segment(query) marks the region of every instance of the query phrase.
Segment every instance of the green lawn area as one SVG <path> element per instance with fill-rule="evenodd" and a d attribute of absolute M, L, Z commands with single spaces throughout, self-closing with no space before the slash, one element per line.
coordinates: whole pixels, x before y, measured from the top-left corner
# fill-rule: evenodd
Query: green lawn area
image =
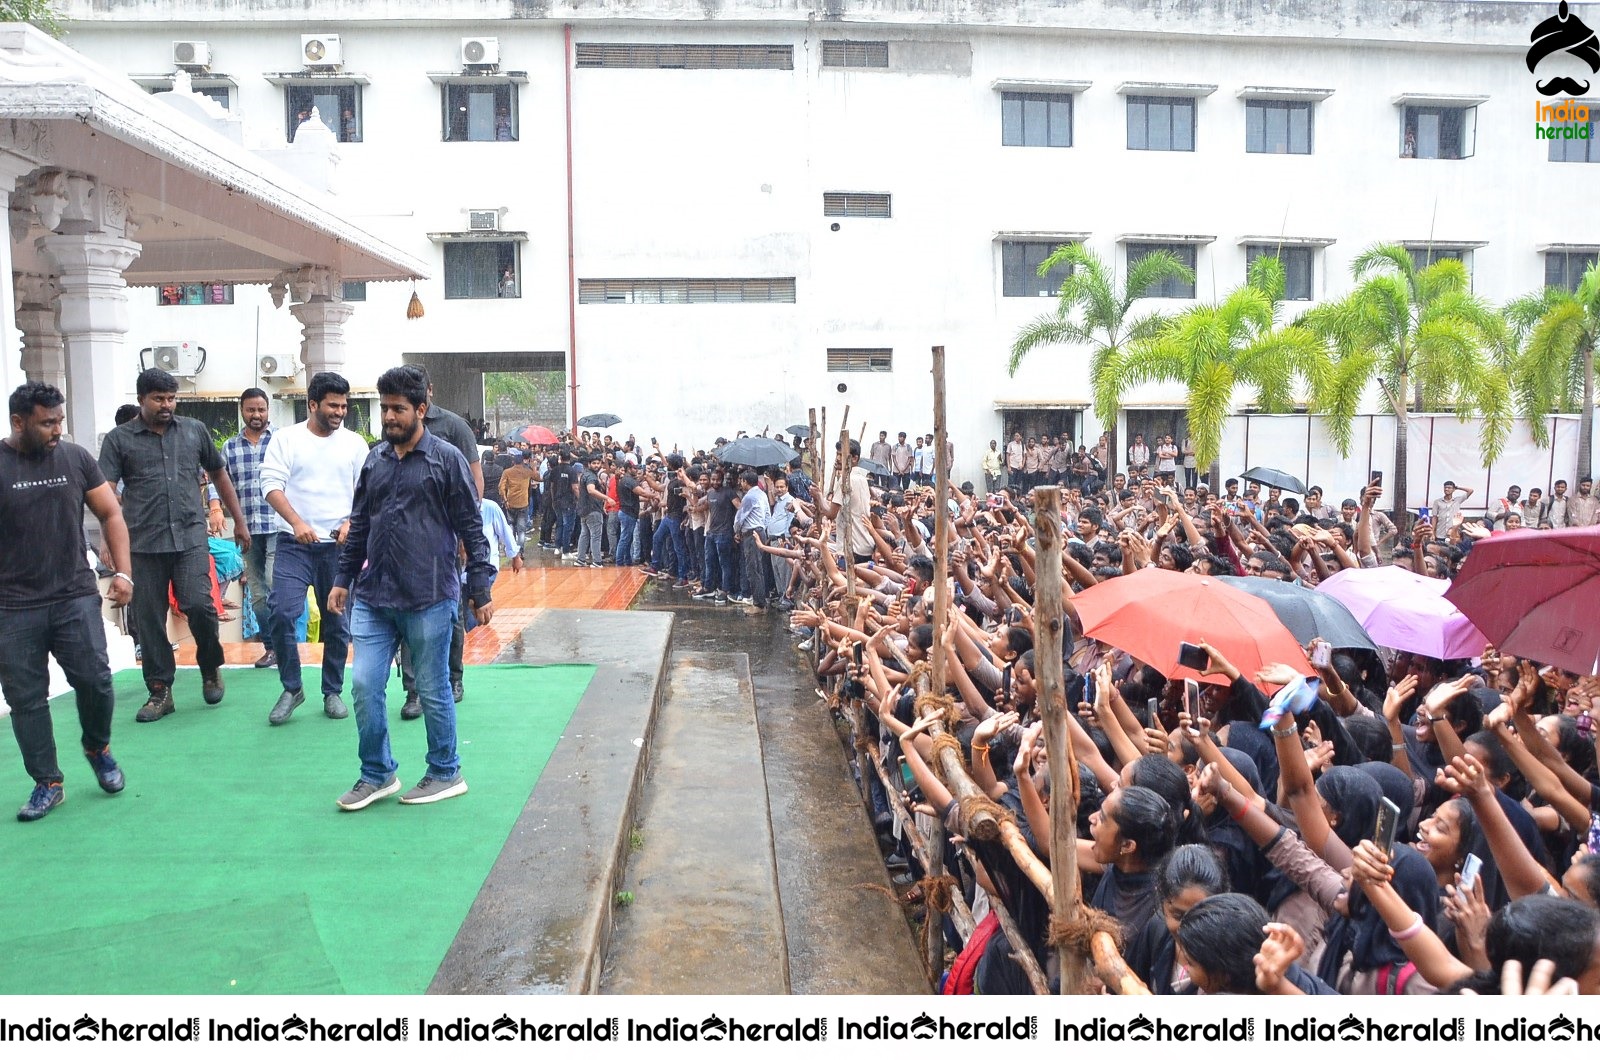
<path fill-rule="evenodd" d="M 67 801 L 42 821 L 24 824 L 0 817 L 0 862 L 6 874 L 6 912 L 0 916 L 0 994 L 244 994 L 421 993 L 430 982 L 593 675 L 594 667 L 494 665 L 466 668 L 467 697 L 458 707 L 459 752 L 470 793 L 439 804 L 405 807 L 392 797 L 358 813 L 339 812 L 333 801 L 359 778 L 355 725 L 322 716 L 315 667 L 306 667 L 307 702 L 287 725 L 271 728 L 265 718 L 280 689 L 275 671 L 226 669 L 227 698 L 216 708 L 203 705 L 196 671 L 179 671 L 176 713 L 152 725 L 132 721 L 145 693 L 138 670 L 118 674 L 112 749 L 129 779 L 121 795 L 105 796 L 78 750 L 79 731 L 71 694 L 52 703 Z M 392 747 L 405 788 L 425 773 L 425 723 L 398 720 L 403 695 L 396 677 L 388 691 Z M 0 753 L 0 791 L 20 806 L 31 787 L 14 747 Z"/>

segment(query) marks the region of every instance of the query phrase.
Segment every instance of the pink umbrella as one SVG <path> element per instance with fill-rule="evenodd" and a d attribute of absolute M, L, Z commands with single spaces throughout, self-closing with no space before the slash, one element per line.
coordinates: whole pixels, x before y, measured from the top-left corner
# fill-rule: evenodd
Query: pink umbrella
<path fill-rule="evenodd" d="M 1344 570 L 1318 584 L 1318 590 L 1332 595 L 1348 608 L 1375 642 L 1382 646 L 1443 659 L 1471 658 L 1480 654 L 1488 640 L 1444 595 L 1450 585 L 1448 581 L 1424 577 L 1394 566 Z"/>
<path fill-rule="evenodd" d="M 1600 526 L 1546 531 L 1524 530 L 1496 534 L 1475 544 L 1447 596 L 1505 651 L 1582 674 L 1594 673 L 1600 652 Z"/>

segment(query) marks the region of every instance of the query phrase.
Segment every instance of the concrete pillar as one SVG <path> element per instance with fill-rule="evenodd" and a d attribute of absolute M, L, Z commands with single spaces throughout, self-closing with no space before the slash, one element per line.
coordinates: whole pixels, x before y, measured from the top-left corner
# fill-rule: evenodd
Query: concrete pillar
<path fill-rule="evenodd" d="M 24 380 L 20 370 L 15 320 L 15 298 L 12 284 L 3 281 L 12 275 L 12 244 L 26 235 L 31 216 L 22 212 L 24 201 L 21 197 L 12 202 L 19 180 L 37 167 L 38 163 L 0 149 L 0 204 L 8 205 L 8 225 L 0 230 L 0 397 L 6 397 Z M 19 224 L 22 230 L 19 235 L 14 230 Z"/>
<path fill-rule="evenodd" d="M 96 452 L 103 434 L 111 429 L 122 391 L 118 383 L 118 368 L 126 354 L 123 339 L 129 328 L 128 296 L 123 271 L 140 255 L 140 244 L 105 231 L 46 235 L 35 244 L 59 277 L 58 321 L 65 351 L 68 427 L 73 441 Z"/>
<path fill-rule="evenodd" d="M 59 291 L 57 277 L 28 273 L 15 273 L 16 324 L 22 335 L 22 355 L 21 366 L 29 381 L 47 383 L 65 392 L 67 388 L 66 360 L 63 339 L 58 327 L 56 301 Z"/>
<path fill-rule="evenodd" d="M 301 322 L 303 336 L 301 359 L 307 383 L 316 372 L 327 371 L 343 373 L 346 358 L 343 325 L 353 313 L 354 307 L 341 301 L 332 300 L 322 296 L 314 296 L 311 300 L 292 305 L 289 311 Z"/>

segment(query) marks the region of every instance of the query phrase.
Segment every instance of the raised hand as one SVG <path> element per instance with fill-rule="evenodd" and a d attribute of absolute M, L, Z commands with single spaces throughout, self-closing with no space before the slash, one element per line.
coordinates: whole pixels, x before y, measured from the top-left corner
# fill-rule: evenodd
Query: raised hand
<path fill-rule="evenodd" d="M 1262 927 L 1265 938 L 1259 951 L 1253 959 L 1257 987 L 1264 993 L 1274 993 L 1283 986 L 1284 977 L 1290 966 L 1304 955 L 1306 947 L 1303 939 L 1293 927 L 1283 923 L 1273 922 Z"/>

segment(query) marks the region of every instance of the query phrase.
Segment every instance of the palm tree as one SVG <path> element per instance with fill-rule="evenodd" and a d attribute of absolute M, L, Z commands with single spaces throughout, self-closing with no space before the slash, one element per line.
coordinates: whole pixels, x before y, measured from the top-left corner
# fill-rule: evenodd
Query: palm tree
<path fill-rule="evenodd" d="M 485 372 L 483 376 L 483 388 L 486 411 L 492 414 L 495 435 L 500 433 L 499 405 L 502 399 L 507 399 L 512 406 L 525 411 L 534 409 L 543 397 L 561 390 L 560 373 L 546 372 Z"/>
<path fill-rule="evenodd" d="M 1466 270 L 1460 261 L 1440 260 L 1420 269 L 1406 247 L 1379 243 L 1365 250 L 1351 265 L 1359 284 L 1345 299 L 1310 310 L 1299 322 L 1323 336 L 1336 353 L 1323 382 L 1323 408 L 1341 453 L 1348 456 L 1351 423 L 1362 389 L 1376 378 L 1396 418 L 1396 446 L 1393 496 L 1396 515 L 1407 510 L 1408 414 L 1451 406 L 1462 421 L 1481 416 L 1480 454 L 1486 466 L 1502 451 L 1512 423 L 1511 382 L 1507 369 L 1490 358 L 1487 351 L 1502 345 L 1504 330 L 1499 315 L 1470 293 Z"/>
<path fill-rule="evenodd" d="M 1187 421 L 1199 465 L 1214 467 L 1218 460 L 1224 428 L 1234 409 L 1236 389 L 1242 386 L 1252 391 L 1255 406 L 1267 414 L 1293 411 L 1298 391 L 1320 392 L 1328 361 L 1323 341 L 1312 331 L 1295 325 L 1279 326 L 1279 313 L 1285 287 L 1284 269 L 1276 256 L 1263 256 L 1251 264 L 1246 283 L 1230 292 L 1220 303 L 1195 307 L 1166 322 L 1154 336 L 1142 338 L 1107 356 L 1096 381 L 1095 407 L 1114 410 L 1126 390 L 1150 381 L 1182 382 L 1188 390 Z"/>
<path fill-rule="evenodd" d="M 1162 313 L 1132 316 L 1132 304 L 1170 278 L 1192 284 L 1195 275 L 1168 251 L 1155 251 L 1131 263 L 1119 291 L 1112 267 L 1078 242 L 1059 246 L 1038 268 L 1040 277 L 1065 264 L 1071 269 L 1060 289 L 1055 313 L 1041 315 L 1022 328 L 1013 341 L 1008 371 L 1014 377 L 1023 359 L 1036 347 L 1057 344 L 1087 345 L 1091 347 L 1090 376 L 1096 415 L 1107 431 L 1114 434 L 1119 400 L 1100 401 L 1107 365 L 1130 344 L 1155 337 L 1167 319 Z M 1118 446 L 1112 444 L 1113 464 Z"/>
<path fill-rule="evenodd" d="M 1547 443 L 1543 416 L 1552 409 L 1580 412 L 1577 472 L 1580 478 L 1592 473 L 1593 424 L 1595 407 L 1594 357 L 1600 341 L 1600 264 L 1590 264 L 1574 292 L 1554 286 L 1511 302 L 1504 311 L 1509 324 L 1524 341 L 1513 371 L 1521 414 L 1528 419 L 1540 443 Z"/>

